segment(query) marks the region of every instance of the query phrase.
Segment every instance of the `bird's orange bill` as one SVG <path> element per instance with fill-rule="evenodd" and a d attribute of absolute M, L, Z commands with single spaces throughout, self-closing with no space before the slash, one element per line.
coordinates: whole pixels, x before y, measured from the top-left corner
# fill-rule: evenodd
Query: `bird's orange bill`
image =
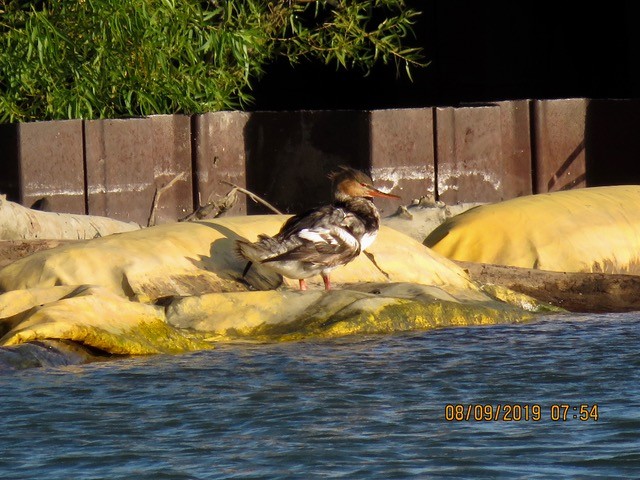
<path fill-rule="evenodd" d="M 373 197 L 390 198 L 401 199 L 401 197 L 393 194 L 385 193 L 381 191 L 371 187 L 368 188 L 368 193 Z"/>

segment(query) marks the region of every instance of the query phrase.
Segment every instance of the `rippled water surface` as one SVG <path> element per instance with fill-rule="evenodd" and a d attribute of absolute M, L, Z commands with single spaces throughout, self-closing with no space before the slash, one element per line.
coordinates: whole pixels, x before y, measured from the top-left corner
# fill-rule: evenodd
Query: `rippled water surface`
<path fill-rule="evenodd" d="M 37 368 L 1 374 L 0 478 L 108 479 L 307 478 L 638 478 L 640 474 L 640 313 L 630 314 L 549 317 L 529 324 L 457 328 L 408 334 L 279 344 L 231 345 L 190 355 L 135 358 L 64 368 Z M 446 421 L 446 404 L 489 405 L 494 413 L 499 405 L 540 405 L 541 420 L 516 421 L 492 420 Z M 598 405 L 598 420 L 577 418 L 581 404 Z M 551 405 L 569 404 L 566 420 L 552 421 L 563 409 Z"/>

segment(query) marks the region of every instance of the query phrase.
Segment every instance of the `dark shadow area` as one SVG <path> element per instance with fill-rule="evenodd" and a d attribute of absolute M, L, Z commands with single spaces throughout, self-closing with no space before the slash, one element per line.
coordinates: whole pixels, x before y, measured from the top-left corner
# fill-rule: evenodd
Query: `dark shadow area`
<path fill-rule="evenodd" d="M 0 172 L 0 194 L 6 194 L 8 200 L 19 203 L 22 195 L 20 178 L 19 137 L 19 124 L 0 124 Z"/>
<path fill-rule="evenodd" d="M 211 242 L 209 257 L 202 256 L 198 259 L 188 259 L 194 266 L 207 271 L 217 273 L 224 281 L 237 282 L 247 287 L 258 290 L 266 290 L 278 288 L 282 283 L 282 277 L 274 272 L 259 265 L 253 265 L 244 277 L 242 273 L 248 262 L 235 252 L 235 244 L 237 240 L 247 240 L 232 230 L 224 226 L 206 222 L 193 222 L 212 229 L 220 233 L 224 237 Z M 238 289 L 227 289 L 223 287 L 223 291 L 235 291 Z M 205 285 L 203 291 L 207 291 Z"/>
<path fill-rule="evenodd" d="M 585 149 L 585 141 L 579 143 L 573 151 L 556 171 L 547 183 L 547 191 L 553 191 L 558 180 L 572 165 L 578 158 Z M 569 183 L 562 186 L 559 190 L 568 190 L 575 187 L 579 183 L 584 181 L 584 176 L 580 175 Z"/>
<path fill-rule="evenodd" d="M 23 370 L 28 368 L 49 367 L 59 367 L 85 364 L 98 361 L 102 361 L 126 357 L 121 355 L 113 355 L 80 343 L 66 340 L 46 339 L 42 340 L 31 341 L 16 345 L 0 347 L 0 372 L 4 373 L 8 371 Z"/>
<path fill-rule="evenodd" d="M 254 89 L 255 103 L 251 108 L 257 110 L 322 109 L 370 109 L 433 106 L 457 106 L 464 103 L 515 99 L 590 98 L 631 98 L 640 96 L 640 71 L 637 60 L 640 53 L 640 39 L 636 20 L 640 14 L 640 3 L 627 1 L 605 4 L 544 3 L 530 1 L 518 2 L 465 2 L 458 0 L 407 0 L 406 5 L 423 12 L 415 26 L 416 40 L 407 40 L 407 45 L 423 47 L 427 67 L 413 70 L 413 83 L 402 73 L 398 76 L 394 65 L 377 65 L 366 78 L 362 73 L 309 62 L 294 66 L 283 60 L 266 67 L 265 75 Z"/>
<path fill-rule="evenodd" d="M 365 170 L 369 169 L 369 117 L 366 112 L 348 111 L 300 111 L 296 112 L 257 112 L 252 114 L 244 129 L 247 188 L 285 213 L 297 213 L 333 201 L 331 183 L 327 175 L 340 165 L 346 165 Z M 261 205 L 248 201 L 247 210 L 249 214 L 260 214 L 273 213 Z"/>
<path fill-rule="evenodd" d="M 238 261 L 232 264 L 227 261 L 229 252 L 234 250 L 234 245 L 236 240 L 246 240 L 228 227 L 207 222 L 197 221 L 192 223 L 204 226 L 218 232 L 224 237 L 211 243 L 210 255 L 208 257 L 200 256 L 199 260 L 188 259 L 193 265 L 201 269 L 213 272 L 223 272 L 228 275 L 230 279 L 236 279 L 240 276 L 235 274 L 242 271 L 244 263 L 239 256 L 232 257 Z"/>
<path fill-rule="evenodd" d="M 591 100 L 587 107 L 585 131 L 587 186 L 634 184 L 640 183 L 640 100 Z"/>

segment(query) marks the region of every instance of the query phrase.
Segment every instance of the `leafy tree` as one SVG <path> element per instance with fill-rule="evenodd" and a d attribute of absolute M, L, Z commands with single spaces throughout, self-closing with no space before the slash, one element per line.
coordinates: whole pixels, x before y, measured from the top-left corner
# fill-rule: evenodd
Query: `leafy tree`
<path fill-rule="evenodd" d="M 111 118 L 166 113 L 197 113 L 242 107 L 251 101 L 250 91 L 253 84 L 263 73 L 266 65 L 283 55 L 293 63 L 310 60 L 367 71 L 377 62 L 393 63 L 410 74 L 411 67 L 420 65 L 420 50 L 403 45 L 412 36 L 412 25 L 419 13 L 405 7 L 403 0 L 45 0 L 0 0 L 0 122 L 72 118 Z"/>

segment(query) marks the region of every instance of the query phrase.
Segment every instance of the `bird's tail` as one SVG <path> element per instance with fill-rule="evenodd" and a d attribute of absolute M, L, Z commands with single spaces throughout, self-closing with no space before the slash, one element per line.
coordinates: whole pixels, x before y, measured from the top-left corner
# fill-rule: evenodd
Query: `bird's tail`
<path fill-rule="evenodd" d="M 273 253 L 268 249 L 269 241 L 273 239 L 265 235 L 260 235 L 258 242 L 252 243 L 246 240 L 236 240 L 235 249 L 236 253 L 240 258 L 259 263 L 273 255 Z"/>

